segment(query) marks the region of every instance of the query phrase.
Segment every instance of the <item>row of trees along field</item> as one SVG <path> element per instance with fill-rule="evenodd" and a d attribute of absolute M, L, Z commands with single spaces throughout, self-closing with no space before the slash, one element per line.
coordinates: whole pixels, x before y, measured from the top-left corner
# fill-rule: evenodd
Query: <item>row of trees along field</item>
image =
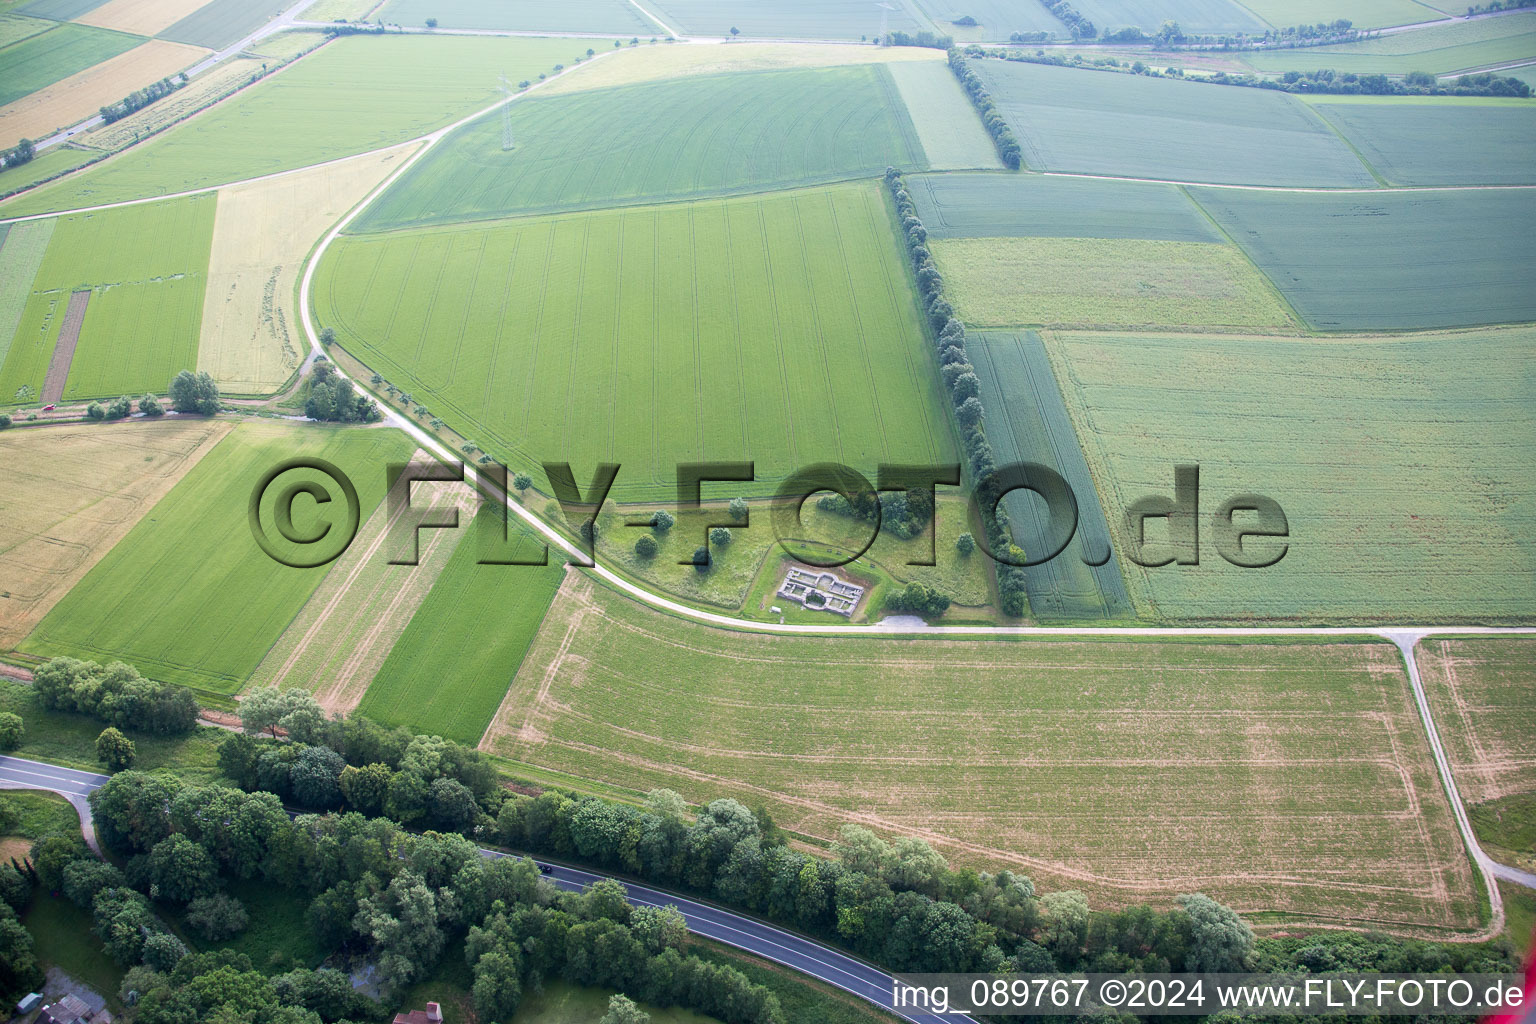
<path fill-rule="evenodd" d="M 937 335 L 941 376 L 950 394 L 962 435 L 973 487 L 985 482 L 997 469 L 992 447 L 986 436 L 979 381 L 965 351 L 965 331 L 944 295 L 944 282 L 926 245 L 927 235 L 899 171 L 888 167 L 884 179 L 892 194 L 906 235 L 905 240 L 930 322 Z M 1005 553 L 1012 562 L 1024 562 L 1024 552 L 1013 542 L 1007 509 L 979 493 L 988 551 Z M 1029 610 L 1023 569 L 1000 561 L 996 565 L 1001 611 L 1016 618 Z"/>
<path fill-rule="evenodd" d="M 1398 80 L 1383 74 L 1361 74 L 1324 69 L 1309 71 L 1287 71 L 1278 78 L 1222 72 L 1187 78 L 1181 69 L 1171 67 L 1164 73 L 1138 60 L 1128 64 L 1112 57 L 1085 60 L 1081 55 L 1067 56 L 1038 50 L 1031 52 L 1019 49 L 987 48 L 973 43 L 962 52 L 965 57 L 998 59 L 1106 72 L 1173 78 L 1200 83 L 1265 89 L 1294 93 L 1357 95 L 1483 96 L 1530 98 L 1531 86 L 1518 78 L 1487 73 L 1465 74 L 1444 81 L 1427 72 L 1409 72 Z"/>
<path fill-rule="evenodd" d="M 1015 136 L 995 106 L 981 80 L 970 67 L 965 58 L 965 53 L 955 47 L 948 50 L 948 61 L 950 67 L 971 99 L 993 139 L 1000 157 L 1006 166 L 1017 171 L 1022 164 L 1022 150 Z"/>

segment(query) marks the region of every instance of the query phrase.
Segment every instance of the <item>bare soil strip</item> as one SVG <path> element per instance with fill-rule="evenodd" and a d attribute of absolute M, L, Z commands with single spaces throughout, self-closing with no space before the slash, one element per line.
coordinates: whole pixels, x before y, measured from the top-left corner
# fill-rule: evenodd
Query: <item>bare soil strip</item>
<path fill-rule="evenodd" d="M 41 391 L 41 399 L 44 404 L 54 404 L 61 400 L 67 377 L 83 324 L 87 307 L 92 293 L 89 288 L 72 292 Z"/>

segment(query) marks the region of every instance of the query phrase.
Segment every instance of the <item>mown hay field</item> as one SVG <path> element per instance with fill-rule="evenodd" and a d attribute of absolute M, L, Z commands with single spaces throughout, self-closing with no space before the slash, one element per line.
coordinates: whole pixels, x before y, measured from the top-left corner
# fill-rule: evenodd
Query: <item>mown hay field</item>
<path fill-rule="evenodd" d="M 1536 637 L 1430 637 L 1420 641 L 1416 653 L 1421 679 L 1463 799 L 1471 805 L 1518 795 L 1536 796 L 1536 651 Z"/>
<path fill-rule="evenodd" d="M 1318 113 L 1333 123 L 1384 178 L 1396 185 L 1536 184 L 1536 108 L 1523 102 L 1518 105 L 1451 105 L 1428 103 L 1357 104 L 1327 103 L 1314 105 Z"/>
<path fill-rule="evenodd" d="M 410 537 L 408 525 L 390 509 L 387 497 L 360 527 L 357 539 L 332 566 L 304 606 L 267 653 L 252 676 L 248 686 L 302 687 L 314 691 L 318 701 L 329 713 L 350 714 L 360 700 L 468 530 L 463 527 L 476 505 L 464 484 L 419 483 L 412 486 L 411 507 L 432 514 L 458 509 L 462 528 L 422 530 L 418 536 L 415 565 L 392 564 L 393 560 L 404 560 L 408 550 L 394 544 L 396 536 Z M 428 460 L 427 453 L 417 450 L 411 461 Z"/>
<path fill-rule="evenodd" d="M 77 425 L 8 431 L 0 435 L 0 461 L 18 471 L 25 466 L 29 485 L 0 491 L 0 515 L 7 527 L 0 545 L 0 650 L 11 650 L 76 583 L 226 434 L 229 424 L 197 419 L 126 423 L 106 429 L 99 425 Z"/>
<path fill-rule="evenodd" d="M 43 657 L 62 655 L 134 664 L 147 676 L 186 684 L 216 694 L 232 694 L 241 687 L 326 575 L 327 568 L 298 569 L 279 564 L 262 551 L 253 537 L 247 514 L 252 491 L 265 473 L 294 456 L 311 456 L 331 462 L 352 479 L 359 495 L 362 516 L 366 518 L 384 495 L 386 464 L 405 461 L 414 448 L 399 431 L 384 429 L 360 430 L 257 421 L 235 428 L 51 610 L 19 649 Z M 331 520 L 307 497 L 294 504 L 295 528 L 304 534 Z M 276 537 L 271 511 L 278 487 L 269 488 L 262 518 L 269 534 Z M 303 469 L 284 474 L 281 483 L 326 479 Z"/>
<path fill-rule="evenodd" d="M 1261 19 L 1234 0 L 1083 0 L 1075 6 L 1104 33 L 1128 26 L 1138 27 L 1149 34 L 1155 32 L 1167 21 L 1176 21 L 1185 32 L 1197 34 L 1262 34 L 1267 27 Z"/>
<path fill-rule="evenodd" d="M 413 139 L 495 102 L 499 95 L 497 76 L 533 77 L 570 56 L 571 43 L 540 39 L 388 36 L 337 39 L 313 54 L 157 138 L 86 171 L 14 199 L 0 208 L 0 216 L 16 216 L 193 190 L 292 169 L 370 151 Z"/>
<path fill-rule="evenodd" d="M 1536 330 L 1510 329 L 1388 339 L 1326 339 L 1048 335 L 1047 348 L 1103 500 L 1132 597 L 1142 617 L 1167 620 L 1271 620 L 1303 622 L 1532 622 L 1536 611 L 1529 581 L 1536 568 L 1536 377 L 1525 371 L 1536 351 Z M 1129 504 L 1149 495 L 1172 496 L 1175 464 L 1200 464 L 1200 564 L 1141 568 L 1130 563 L 1124 513 Z M 1268 496 L 1283 507 L 1291 534 L 1282 560 L 1268 568 L 1237 568 L 1216 551 L 1209 518 L 1228 497 L 1255 493 Z M 1257 538 L 1247 546 L 1272 555 L 1280 542 Z M 1154 523 L 1147 535 L 1156 541 L 1165 533 Z"/>
<path fill-rule="evenodd" d="M 998 173 L 950 173 L 907 176 L 908 188 L 930 238 L 1013 237 L 1132 238 L 1186 242 L 1221 242 L 1223 237 L 1181 189 L 1171 185 Z"/>
<path fill-rule="evenodd" d="M 622 52 L 607 59 L 583 64 L 577 73 L 563 76 L 540 88 L 540 97 L 699 75 L 708 75 L 761 70 L 786 70 L 862 64 L 944 63 L 941 51 L 914 47 L 881 48 L 834 42 L 766 43 L 738 42 L 716 45 L 656 45 L 643 40 L 641 45 L 632 48 L 626 44 Z"/>
<path fill-rule="evenodd" d="M 29 94 L 134 48 L 143 42 L 142 37 L 72 24 L 63 24 L 47 32 L 31 36 L 0 50 L 0 109 Z M 15 139 L 6 139 L 4 146 L 14 145 Z"/>
<path fill-rule="evenodd" d="M 1454 5 L 1443 1 L 1441 9 L 1415 0 L 1238 0 L 1242 5 L 1273 26 L 1281 28 L 1303 24 L 1310 25 L 1342 18 L 1348 19 L 1357 29 L 1379 28 L 1437 20 L 1449 13 L 1456 13 Z"/>
<path fill-rule="evenodd" d="M 357 20 L 363 18 L 382 6 L 384 0 L 318 0 L 303 11 L 304 20 L 324 22 Z"/>
<path fill-rule="evenodd" d="M 22 138 L 38 139 L 95 115 L 101 107 L 115 103 L 136 90 L 175 74 L 207 55 L 205 50 L 160 40 L 149 40 L 140 45 L 35 91 L 0 109 L 0 139 L 9 145 Z"/>
<path fill-rule="evenodd" d="M 65 385 L 64 398 L 77 399 L 164 392 L 174 374 L 195 365 L 214 214 L 213 195 L 59 217 L 0 375 L 0 401 L 24 401 L 38 396 L 71 291 L 90 289 L 92 294 Z"/>
<path fill-rule="evenodd" d="M 233 44 L 253 32 L 290 5 L 286 0 L 210 0 L 159 32 L 160 37 L 217 50 Z"/>
<path fill-rule="evenodd" d="M 1525 12 L 1449 24 L 1373 38 L 1361 42 L 1244 55 L 1245 62 L 1261 72 L 1279 72 L 1290 69 L 1312 70 L 1321 67 L 1359 74 L 1404 74 L 1415 70 L 1440 74 L 1536 58 L 1536 13 Z"/>
<path fill-rule="evenodd" d="M 930 243 L 936 265 L 945 278 L 947 296 L 964 322 L 985 327 L 1036 325 L 1067 327 L 1167 327 L 1253 329 L 1293 328 L 1294 320 L 1274 290 L 1237 247 L 1228 244 L 1132 239 L 1022 238 L 941 238 Z"/>
<path fill-rule="evenodd" d="M 1530 289 L 1527 270 L 1536 258 L 1536 217 L 1528 193 L 1516 190 L 1477 190 L 1408 193 L 1380 192 L 1372 195 L 1262 193 L 1191 188 L 1192 194 L 1273 282 L 1300 316 L 1318 330 L 1414 330 L 1536 320 L 1536 290 Z"/>
<path fill-rule="evenodd" d="M 1024 569 L 1031 617 L 1045 621 L 1128 620 L 1136 617 L 1110 539 L 1107 522 L 1088 467 L 1040 337 L 1032 332 L 975 332 L 968 336 L 967 351 L 981 384 L 981 399 L 986 411 L 986 431 L 999 465 L 1026 461 L 1054 469 L 1069 483 L 1078 504 L 1077 536 L 1064 552 L 1048 562 Z M 1028 491 L 1018 491 L 1003 499 L 1015 540 L 1026 552 L 1038 557 L 1051 547 L 1048 517 L 1042 501 Z M 1112 557 L 1095 568 L 1084 561 L 1097 561 L 1107 545 Z"/>
<path fill-rule="evenodd" d="M 760 0 L 747 4 L 726 0 L 652 0 L 644 5 L 679 34 L 726 37 L 734 26 L 745 38 L 834 39 L 873 39 L 881 30 L 882 10 L 864 0 L 820 0 L 812 4 L 797 0 Z M 897 0 L 886 13 L 886 23 L 890 31 L 916 32 L 924 28 L 909 3 Z"/>
<path fill-rule="evenodd" d="M 435 18 L 440 27 L 446 29 L 489 29 L 493 30 L 611 32 L 625 41 L 637 37 L 645 40 L 660 33 L 659 27 L 626 0 L 522 0 L 514 4 L 500 0 L 390 0 L 376 16 L 386 22 L 412 26 L 423 26 L 429 18 Z"/>
<path fill-rule="evenodd" d="M 780 824 L 825 840 L 849 820 L 886 832 L 922 836 L 958 863 L 1026 871 L 1045 887 L 1084 889 L 1097 904 L 1163 900 L 1196 887 L 1246 913 L 1271 912 L 1284 918 L 1432 930 L 1469 928 L 1479 915 L 1471 867 L 1452 821 L 1396 649 L 1388 643 L 1267 645 L 1148 642 L 1113 643 L 767 636 L 713 629 L 659 615 L 572 573 L 554 603 L 481 748 L 503 756 L 638 792 L 665 785 L 698 802 L 729 793 L 764 801 Z"/>
<path fill-rule="evenodd" d="M 502 115 L 497 111 L 468 126 L 423 157 L 354 223 L 353 230 L 364 232 L 546 212 L 787 187 L 881 174 L 886 166 L 921 163 L 923 150 L 887 70 L 866 66 L 698 77 L 543 99 L 536 94 L 512 107 L 513 150 L 504 151 Z"/>
<path fill-rule="evenodd" d="M 316 241 L 409 156 L 409 146 L 260 181 L 220 189 L 218 195 L 196 367 L 211 374 L 225 393 L 257 395 L 276 391 L 296 372 L 308 350 L 294 298 L 299 268 Z"/>
<path fill-rule="evenodd" d="M 504 698 L 566 570 L 558 552 L 550 552 L 548 566 L 478 565 L 487 554 L 478 537 L 465 535 L 365 693 L 358 712 L 386 725 L 403 725 L 416 732 L 440 735 L 472 746 L 479 741 Z M 528 527 L 511 524 L 508 546 L 494 557 L 523 560 L 536 559 L 544 546 Z M 473 514 L 460 517 L 463 529 L 472 529 Z M 479 513 L 495 517 L 495 508 Z"/>
<path fill-rule="evenodd" d="M 0 47 L 4 47 L 49 30 L 55 27 L 54 23 L 46 19 L 34 18 L 12 13 L 2 13 L 0 17 Z"/>
<path fill-rule="evenodd" d="M 1198 83 L 982 58 L 972 62 L 1022 146 L 1026 165 L 1032 169 L 1212 183 L 1338 187 L 1372 187 L 1375 180 L 1342 140 L 1306 104 L 1286 94 L 1265 90 L 1219 87 Z"/>
<path fill-rule="evenodd" d="M 141 35 L 151 36 L 174 24 L 202 7 L 209 0 L 109 0 L 105 4 L 77 18 L 78 23 Z"/>
<path fill-rule="evenodd" d="M 756 460 L 756 482 L 740 487 L 747 496 L 769 493 L 791 472 L 820 461 L 844 461 L 873 477 L 878 464 L 952 461 L 956 450 L 885 196 L 876 183 L 856 183 L 770 195 L 344 238 L 328 251 L 315 280 L 318 323 L 335 328 L 341 345 L 515 470 L 539 471 L 542 462 L 571 462 L 584 488 L 595 461 L 622 464 L 612 496 L 618 502 L 672 500 L 678 462 Z"/>
<path fill-rule="evenodd" d="M 935 61 L 892 63 L 888 67 L 916 130 L 928 167 L 937 170 L 970 169 L 1001 169 L 1002 165 L 993 142 L 976 113 L 974 107 L 947 64 Z"/>

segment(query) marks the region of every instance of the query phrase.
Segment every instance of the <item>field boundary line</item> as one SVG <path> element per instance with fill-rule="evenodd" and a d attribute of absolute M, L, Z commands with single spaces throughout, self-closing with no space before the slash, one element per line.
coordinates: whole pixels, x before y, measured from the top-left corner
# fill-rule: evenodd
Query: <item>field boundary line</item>
<path fill-rule="evenodd" d="M 645 17 L 655 24 L 659 26 L 674 40 L 682 39 L 678 32 L 635 0 L 628 0 L 629 3 Z"/>

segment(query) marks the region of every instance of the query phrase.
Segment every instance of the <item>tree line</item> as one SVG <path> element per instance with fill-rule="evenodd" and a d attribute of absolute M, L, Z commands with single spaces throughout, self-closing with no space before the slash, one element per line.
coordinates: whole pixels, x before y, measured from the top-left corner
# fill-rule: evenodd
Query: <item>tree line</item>
<path fill-rule="evenodd" d="M 927 235 L 899 171 L 888 166 L 884 179 L 894 198 L 905 234 L 906 244 L 929 321 L 936 333 L 941 375 L 962 432 L 962 438 L 972 481 L 977 484 L 988 480 L 997 468 L 992 448 L 986 436 L 979 380 L 965 350 L 965 331 L 944 295 L 944 282 L 926 245 Z M 1006 552 L 1011 561 L 1024 562 L 1024 552 L 1013 543 L 1007 510 L 984 494 L 979 494 L 987 541 L 992 552 Z M 996 568 L 1001 610 L 1012 618 L 1024 615 L 1028 608 L 1024 571 L 1017 566 L 998 561 Z"/>
<path fill-rule="evenodd" d="M 606 880 L 579 894 L 558 891 L 527 859 L 487 859 L 473 842 L 457 834 L 411 833 L 385 818 L 349 813 L 288 817 L 275 793 L 247 793 L 220 785 L 190 786 L 162 777 L 127 771 L 115 777 L 90 797 L 101 840 L 126 860 L 122 870 L 84 856 L 56 857 L 41 849 L 38 869 L 93 915 L 97 933 L 141 994 L 135 1011 L 138 1024 L 169 1024 L 208 1019 L 294 1024 L 387 1019 L 383 1005 L 337 984 L 338 972 L 296 971 L 270 979 L 253 976 L 225 952 L 194 959 L 156 918 L 156 907 L 181 910 L 194 927 L 204 928 L 239 903 L 220 891 L 229 879 L 260 879 L 307 900 L 306 923 L 325 950 L 367 959 L 394 993 L 430 974 L 454 939 L 463 938 L 477 1012 L 486 1021 L 512 1017 L 524 992 L 557 978 L 579 985 L 611 987 L 660 1006 L 685 1006 L 733 1024 L 778 1024 L 783 1018 L 776 997 L 735 970 L 685 955 L 686 926 L 675 908 L 631 908 L 620 883 Z"/>
<path fill-rule="evenodd" d="M 1402 95 L 1531 97 L 1531 85 L 1517 78 L 1484 73 L 1462 75 L 1445 82 L 1427 72 L 1410 72 L 1400 79 L 1392 79 L 1382 74 L 1361 74 L 1324 69 L 1308 72 L 1288 71 L 1279 78 L 1217 72 L 1205 76 L 1187 77 L 1178 67 L 1160 71 L 1138 60 L 1128 65 L 1110 57 L 1088 60 L 1077 54 L 1070 57 L 1038 50 L 1033 52 L 999 48 L 987 49 L 973 43 L 963 51 L 966 57 L 989 58 L 1153 77 L 1164 77 L 1211 84 L 1257 88 L 1293 93 L 1313 93 L 1359 95 Z"/>
<path fill-rule="evenodd" d="M 46 662 L 34 671 L 33 688 L 44 708 L 86 715 L 120 729 L 128 729 L 158 735 L 184 734 L 195 727 L 200 707 L 188 687 L 146 679 L 134 667 L 115 661 L 104 667 L 94 662 L 59 657 Z"/>
<path fill-rule="evenodd" d="M 1006 121 L 997 110 L 984 84 L 965 59 L 965 54 L 957 48 L 951 48 L 948 52 L 948 64 L 971 99 L 994 142 L 1000 157 L 1006 166 L 1017 171 L 1022 164 L 1022 150 Z"/>
<path fill-rule="evenodd" d="M 1074 39 L 1078 40 L 1093 39 L 1097 34 L 1097 29 L 1093 22 L 1082 14 L 1066 0 L 1040 0 L 1041 4 L 1068 27 Z"/>
<path fill-rule="evenodd" d="M 133 92 L 116 103 L 102 106 L 99 112 L 105 122 L 111 124 L 141 109 L 183 87 L 188 83 L 187 76 L 183 73 L 174 78 L 166 77 L 151 85 Z"/>

